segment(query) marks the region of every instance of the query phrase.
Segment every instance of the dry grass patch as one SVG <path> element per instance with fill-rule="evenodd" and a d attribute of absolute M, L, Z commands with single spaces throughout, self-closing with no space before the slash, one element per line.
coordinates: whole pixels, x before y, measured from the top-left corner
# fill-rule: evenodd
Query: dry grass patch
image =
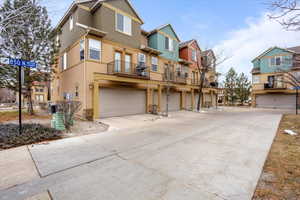
<path fill-rule="evenodd" d="M 0 123 L 8 122 L 9 121 L 18 120 L 19 114 L 19 112 L 17 111 L 0 111 Z M 48 116 L 34 115 L 30 115 L 26 112 L 23 111 L 22 114 L 22 119 L 26 120 L 33 119 L 50 119 L 50 117 Z"/>
<path fill-rule="evenodd" d="M 254 196 L 252 200 L 300 200 L 300 115 L 284 115 L 281 121 L 276 138 L 275 139 L 266 162 Z M 284 130 L 288 130 L 292 130 L 298 134 L 298 136 L 292 136 L 284 134 Z"/>

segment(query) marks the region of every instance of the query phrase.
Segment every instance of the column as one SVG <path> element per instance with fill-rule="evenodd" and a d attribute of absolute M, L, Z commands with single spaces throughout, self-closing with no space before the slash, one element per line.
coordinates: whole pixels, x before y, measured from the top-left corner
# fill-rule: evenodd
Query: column
<path fill-rule="evenodd" d="M 196 109 L 195 108 L 195 98 L 194 89 L 191 89 L 191 98 L 192 110 Z"/>
<path fill-rule="evenodd" d="M 100 114 L 99 116 L 99 92 L 100 88 L 99 87 L 99 83 L 94 82 L 93 87 L 93 118 L 94 120 L 99 118 Z"/>
<path fill-rule="evenodd" d="M 161 113 L 161 100 L 162 90 L 162 86 L 160 85 L 158 85 L 158 96 L 157 94 L 158 98 L 158 102 L 157 100 L 158 104 L 158 108 L 157 108 L 159 113 L 160 111 Z"/>

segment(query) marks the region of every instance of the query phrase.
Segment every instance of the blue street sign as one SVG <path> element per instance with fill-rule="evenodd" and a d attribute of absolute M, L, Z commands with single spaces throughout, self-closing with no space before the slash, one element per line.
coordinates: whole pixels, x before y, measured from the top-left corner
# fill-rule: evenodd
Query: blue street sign
<path fill-rule="evenodd" d="M 36 68 L 37 66 L 36 62 L 23 60 L 19 59 L 9 59 L 9 64 L 12 65 L 22 67 Z"/>
<path fill-rule="evenodd" d="M 298 87 L 294 87 L 294 90 L 298 90 L 296 89 L 300 90 L 300 86 L 296 86 Z"/>

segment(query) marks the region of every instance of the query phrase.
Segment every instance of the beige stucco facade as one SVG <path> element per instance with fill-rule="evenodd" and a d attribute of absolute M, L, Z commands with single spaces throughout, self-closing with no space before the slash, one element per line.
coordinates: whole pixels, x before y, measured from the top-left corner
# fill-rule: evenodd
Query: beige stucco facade
<path fill-rule="evenodd" d="M 53 80 L 51 84 L 51 93 L 52 101 L 60 101 L 69 98 L 82 102 L 82 108 L 78 114 L 84 118 L 91 118 L 96 119 L 101 117 L 100 97 L 102 88 L 130 88 L 144 91 L 146 96 L 145 108 L 145 112 L 151 112 L 152 105 L 156 105 L 158 112 L 162 111 L 163 94 L 164 96 L 167 86 L 170 86 L 172 92 L 180 95 L 180 109 L 186 109 L 189 107 L 196 108 L 195 96 L 198 92 L 198 87 L 191 84 L 191 68 L 185 83 L 172 82 L 168 83 L 164 81 L 165 66 L 166 64 L 174 66 L 173 71 L 175 75 L 176 66 L 180 64 L 161 57 L 156 51 L 141 49 L 141 44 L 147 46 L 147 42 L 143 36 L 140 26 L 142 23 L 129 6 L 124 4 L 125 1 L 108 1 L 110 4 L 101 7 L 96 11 L 94 11 L 94 16 L 100 16 L 92 19 L 90 19 L 89 7 L 79 7 L 75 10 L 73 15 L 79 22 L 91 25 L 97 29 L 101 30 L 101 34 L 96 33 L 78 31 L 73 31 L 73 36 L 65 27 L 69 26 L 67 20 L 62 27 L 63 30 L 60 36 L 60 40 L 66 40 L 70 37 L 69 42 L 62 41 L 63 45 L 58 56 L 58 63 L 54 68 L 56 72 Z M 130 56 L 132 63 L 138 63 L 138 55 L 141 53 L 146 56 L 146 65 L 149 70 L 149 77 L 127 76 L 123 74 L 117 74 L 111 73 L 108 69 L 109 65 L 114 62 L 116 52 L 121 53 L 121 60 L 125 61 L 125 55 Z M 132 35 L 130 36 L 114 31 L 114 20 L 116 11 L 128 16 L 132 19 Z M 89 50 L 89 40 L 92 39 L 101 42 L 100 59 L 95 60 L 90 59 Z M 203 98 L 208 99 L 213 99 L 212 94 L 217 92 L 210 88 L 203 91 L 205 94 Z M 152 71 L 152 57 L 158 57 L 158 67 L 156 71 Z M 64 71 L 62 67 L 63 54 L 67 52 L 67 67 Z M 80 42 L 84 41 L 84 59 L 80 60 Z M 187 102 L 187 95 L 191 95 L 190 102 Z M 124 69 L 124 64 L 121 64 L 122 70 Z M 73 37 L 77 37 L 76 41 Z M 106 16 L 105 21 L 103 16 Z"/>

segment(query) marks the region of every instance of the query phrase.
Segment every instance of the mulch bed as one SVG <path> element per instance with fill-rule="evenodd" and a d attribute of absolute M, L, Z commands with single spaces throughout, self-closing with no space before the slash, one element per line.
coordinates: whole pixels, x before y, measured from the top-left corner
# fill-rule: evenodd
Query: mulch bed
<path fill-rule="evenodd" d="M 47 141 L 59 139 L 63 138 L 61 132 L 51 128 L 38 124 L 24 124 L 22 129 L 22 133 L 20 136 L 19 131 L 19 126 L 16 124 L 0 124 L 0 150 L 8 149 L 10 148 L 37 143 Z"/>
<path fill-rule="evenodd" d="M 265 164 L 264 168 L 252 200 L 300 200 L 300 115 L 284 115 L 282 119 L 275 139 Z M 283 133 L 286 129 L 291 130 L 299 134 L 297 136 L 293 136 Z"/>

